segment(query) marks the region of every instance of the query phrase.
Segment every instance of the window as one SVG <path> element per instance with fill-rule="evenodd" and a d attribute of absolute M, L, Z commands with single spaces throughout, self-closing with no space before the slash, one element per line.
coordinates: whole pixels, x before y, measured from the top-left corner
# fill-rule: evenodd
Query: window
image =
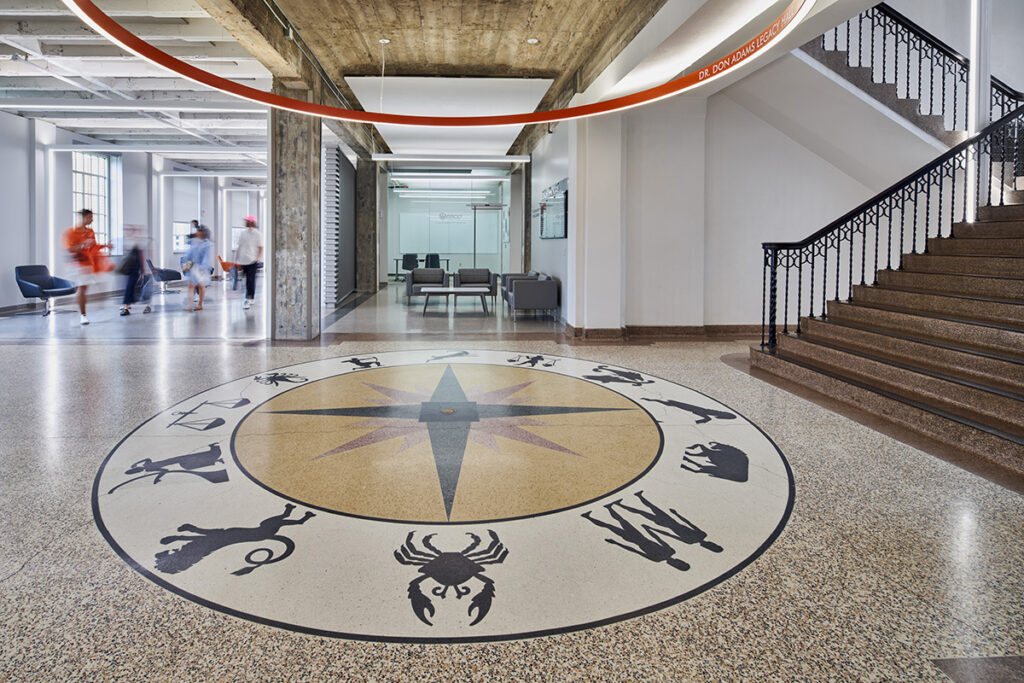
<path fill-rule="evenodd" d="M 189 244 L 189 237 L 192 232 L 192 226 L 191 221 L 187 222 L 179 222 L 173 222 L 173 253 L 183 253 L 188 250 Z"/>
<path fill-rule="evenodd" d="M 122 254 L 123 230 L 120 213 L 120 182 L 111 182 L 120 180 L 120 158 L 114 159 L 108 155 L 86 152 L 72 152 L 73 223 L 78 223 L 81 209 L 90 209 L 93 213 L 93 222 L 91 226 L 96 235 L 97 242 L 101 244 L 113 244 L 112 254 Z"/>

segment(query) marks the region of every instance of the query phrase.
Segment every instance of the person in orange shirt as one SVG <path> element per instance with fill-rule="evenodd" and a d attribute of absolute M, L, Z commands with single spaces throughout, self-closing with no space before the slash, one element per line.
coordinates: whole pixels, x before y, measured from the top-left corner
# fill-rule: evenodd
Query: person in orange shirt
<path fill-rule="evenodd" d="M 93 212 L 87 208 L 80 211 L 81 218 L 78 224 L 66 230 L 63 235 L 63 242 L 72 260 L 78 266 L 77 289 L 77 301 L 80 312 L 80 324 L 85 325 L 90 324 L 86 314 L 86 302 L 87 290 L 90 285 L 97 282 L 97 275 L 112 269 L 110 259 L 102 253 L 102 249 L 109 249 L 112 245 L 100 245 L 96 243 L 94 231 L 88 227 L 93 221 Z"/>

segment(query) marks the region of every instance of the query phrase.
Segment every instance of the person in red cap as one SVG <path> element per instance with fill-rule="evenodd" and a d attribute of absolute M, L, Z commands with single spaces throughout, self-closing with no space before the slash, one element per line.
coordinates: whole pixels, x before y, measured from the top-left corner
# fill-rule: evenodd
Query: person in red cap
<path fill-rule="evenodd" d="M 261 234 L 256 228 L 256 217 L 251 215 L 245 217 L 246 230 L 239 237 L 234 259 L 245 275 L 246 286 L 245 297 L 243 304 L 243 309 L 249 309 L 252 305 L 255 294 L 255 286 L 257 266 L 263 252 L 263 239 Z"/>

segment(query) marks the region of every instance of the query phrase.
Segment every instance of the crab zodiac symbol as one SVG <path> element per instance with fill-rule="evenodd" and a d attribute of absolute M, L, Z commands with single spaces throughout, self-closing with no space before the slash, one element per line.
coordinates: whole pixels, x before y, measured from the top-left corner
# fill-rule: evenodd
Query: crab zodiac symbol
<path fill-rule="evenodd" d="M 464 550 L 455 552 L 444 552 L 437 549 L 430 540 L 437 534 L 430 534 L 423 537 L 420 542 L 426 550 L 419 549 L 413 542 L 414 532 L 410 532 L 405 542 L 394 554 L 397 561 L 402 564 L 419 566 L 420 576 L 409 583 L 408 594 L 415 615 L 429 626 L 434 625 L 427 619 L 436 613 L 431 601 L 420 589 L 420 584 L 428 578 L 441 585 L 430 590 L 432 594 L 444 600 L 449 589 L 454 589 L 455 597 L 459 600 L 473 591 L 464 584 L 474 577 L 483 583 L 483 587 L 471 600 L 467 614 L 472 617 L 477 613 L 470 625 L 475 625 L 483 619 L 490 609 L 494 594 L 494 582 L 483 574 L 485 565 L 502 563 L 509 554 L 495 532 L 488 531 L 491 541 L 485 549 L 476 551 L 481 542 L 481 537 L 468 532 L 471 542 Z"/>

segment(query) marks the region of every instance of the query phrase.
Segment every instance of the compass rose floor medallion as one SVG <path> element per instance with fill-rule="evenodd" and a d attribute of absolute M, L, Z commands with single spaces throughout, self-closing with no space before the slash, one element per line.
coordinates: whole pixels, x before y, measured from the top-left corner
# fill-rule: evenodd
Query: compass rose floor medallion
<path fill-rule="evenodd" d="M 537 636 L 587 628 L 647 613 L 680 602 L 724 580 L 757 558 L 779 535 L 793 507 L 793 477 L 784 456 L 761 430 L 731 409 L 692 389 L 633 370 L 577 359 L 513 352 L 414 350 L 311 361 L 235 380 L 187 399 L 148 420 L 121 441 L 105 460 L 94 482 L 93 507 L 98 527 L 121 557 L 152 581 L 191 600 L 252 621 L 320 635 L 398 642 L 475 642 Z"/>

